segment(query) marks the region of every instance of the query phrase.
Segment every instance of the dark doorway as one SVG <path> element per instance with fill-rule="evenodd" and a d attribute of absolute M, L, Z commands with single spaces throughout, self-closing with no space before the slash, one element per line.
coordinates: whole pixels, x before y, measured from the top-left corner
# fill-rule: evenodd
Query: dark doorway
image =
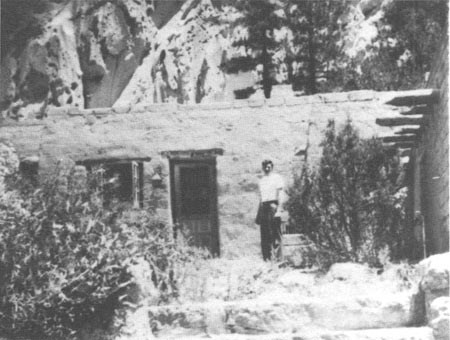
<path fill-rule="evenodd" d="M 216 166 L 216 160 L 215 159 L 189 160 L 178 160 L 174 159 L 170 160 L 171 180 L 172 213 L 174 221 L 185 234 L 187 234 L 193 245 L 209 249 L 212 254 L 218 256 L 220 252 L 217 209 Z"/>

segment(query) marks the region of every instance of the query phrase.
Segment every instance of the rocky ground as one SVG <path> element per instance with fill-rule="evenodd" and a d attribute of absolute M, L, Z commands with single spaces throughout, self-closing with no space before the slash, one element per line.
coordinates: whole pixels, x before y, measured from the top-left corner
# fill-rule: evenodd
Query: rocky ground
<path fill-rule="evenodd" d="M 448 334 L 448 291 L 442 291 L 443 282 L 448 282 L 448 266 L 443 263 L 449 259 L 446 253 L 418 266 L 386 264 L 384 271 L 377 271 L 362 265 L 347 263 L 333 265 L 326 274 L 314 269 L 295 269 L 265 262 L 257 258 L 245 258 L 237 260 L 216 259 L 207 261 L 199 261 L 184 269 L 179 278 L 181 287 L 179 299 L 167 305 L 155 306 L 145 302 L 131 314 L 130 320 L 146 320 L 133 327 L 127 327 L 122 339 L 200 339 L 204 338 L 219 339 L 265 339 L 270 340 L 299 339 L 374 339 L 415 339 L 420 340 L 445 339 L 442 334 Z M 427 298 L 434 301 L 428 305 L 427 311 L 423 312 Z M 153 336 L 149 335 L 150 323 Z M 436 295 L 447 295 L 436 299 Z M 142 329 L 143 322 L 147 330 Z M 427 320 L 425 313 L 430 314 Z"/>

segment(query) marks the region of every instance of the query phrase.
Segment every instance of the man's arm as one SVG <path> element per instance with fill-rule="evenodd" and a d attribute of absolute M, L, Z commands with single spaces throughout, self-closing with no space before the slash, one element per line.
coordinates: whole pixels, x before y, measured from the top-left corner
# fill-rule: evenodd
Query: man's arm
<path fill-rule="evenodd" d="M 283 194 L 283 190 L 281 189 L 277 189 L 277 199 L 278 203 L 276 213 L 275 211 L 275 216 L 278 217 L 279 217 L 283 209 L 282 208 L 283 201 L 282 200 Z"/>
<path fill-rule="evenodd" d="M 284 211 L 283 206 L 285 202 L 284 187 L 284 182 L 281 176 L 280 175 L 278 182 L 278 187 L 276 193 L 278 204 L 275 216 L 280 217 L 282 212 Z"/>

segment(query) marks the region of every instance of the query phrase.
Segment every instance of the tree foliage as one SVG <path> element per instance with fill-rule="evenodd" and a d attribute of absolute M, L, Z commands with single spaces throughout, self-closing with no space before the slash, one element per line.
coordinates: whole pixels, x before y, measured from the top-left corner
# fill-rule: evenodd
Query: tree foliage
<path fill-rule="evenodd" d="M 147 213 L 135 220 L 127 218 L 115 209 L 105 210 L 97 196 L 88 190 L 81 190 L 78 182 L 65 171 L 58 171 L 40 187 L 35 188 L 28 186 L 19 192 L 8 190 L 0 194 L 0 335 L 37 338 L 66 339 L 76 337 L 82 330 L 105 328 L 109 326 L 116 310 L 132 299 L 134 283 L 129 269 L 136 259 L 143 258 L 149 263 L 153 273 L 152 282 L 160 292 L 156 299 L 164 300 L 177 295 L 176 266 L 189 260 L 196 252 L 187 247 L 179 248 L 172 238 L 173 230 Z"/>
<path fill-rule="evenodd" d="M 305 166 L 296 178 L 290 193 L 288 208 L 291 218 L 291 222 L 298 232 L 305 234 L 319 247 L 332 253 L 335 261 L 349 260 L 377 264 L 379 252 L 387 247 L 393 259 L 405 258 L 411 250 L 411 233 L 406 223 L 404 200 L 406 193 L 401 187 L 402 171 L 396 149 L 385 149 L 377 139 L 362 140 L 350 122 L 346 123 L 342 130 L 336 131 L 334 122 L 330 120 L 322 144 L 323 150 L 318 169 L 314 171 Z"/>
<path fill-rule="evenodd" d="M 272 58 L 274 49 L 277 45 L 273 34 L 275 29 L 281 27 L 281 19 L 276 13 L 277 6 L 271 0 L 238 0 L 233 5 L 242 15 L 232 24 L 236 27 L 243 27 L 248 31 L 248 36 L 239 39 L 232 44 L 236 47 L 244 47 L 246 53 L 243 55 L 233 57 L 225 63 L 224 68 L 227 72 L 247 71 L 255 68 L 258 64 L 262 64 L 262 85 L 265 97 L 269 99 L 273 82 L 273 63 Z"/>
<path fill-rule="evenodd" d="M 295 90 L 299 90 L 304 89 L 306 94 L 313 94 L 317 92 L 326 92 L 330 90 L 333 85 L 333 80 L 338 70 L 337 60 L 343 52 L 342 45 L 338 43 L 342 38 L 342 29 L 341 16 L 347 11 L 350 1 L 345 1 L 323 0 L 324 1 L 306 0 L 290 0 L 285 10 L 287 19 L 287 24 L 293 34 L 293 49 L 288 54 L 287 60 L 289 64 L 294 63 L 292 74 L 292 82 Z"/>
<path fill-rule="evenodd" d="M 49 0 L 35 0 L 31 1 L 25 0 L 1 0 L 0 7 L 1 5 L 1 55 L 2 57 L 13 48 L 20 53 L 29 38 L 35 37 L 42 33 L 43 29 L 42 25 L 35 14 L 41 14 L 49 9 Z"/>
<path fill-rule="evenodd" d="M 411 1 L 395 0 L 376 9 L 384 14 L 373 27 L 379 32 L 375 39 L 356 55 L 349 56 L 346 50 L 350 42 L 346 41 L 349 27 L 352 23 L 356 5 L 354 1 L 314 0 L 288 0 L 277 7 L 271 1 L 245 0 L 237 2 L 236 8 L 243 15 L 235 24 L 249 28 L 249 39 L 236 42 L 237 47 L 243 45 L 260 53 L 256 55 L 248 54 L 235 57 L 228 61 L 226 69 L 231 72 L 254 69 L 256 64 L 260 63 L 267 66 L 264 70 L 268 75 L 275 66 L 270 64 L 275 51 L 283 50 L 284 60 L 289 69 L 289 80 L 295 90 L 302 90 L 307 94 L 344 90 L 355 90 L 362 89 L 385 90 L 411 89 L 424 85 L 425 74 L 430 71 L 435 53 L 447 35 L 448 19 L 448 0 L 423 0 Z M 262 33 L 286 26 L 291 33 L 288 41 L 278 41 Z M 284 8 L 284 19 L 272 13 L 278 8 Z M 268 58 L 262 53 L 267 45 Z M 374 13 L 369 11 L 365 20 Z"/>
<path fill-rule="evenodd" d="M 403 89 L 412 89 L 425 85 L 425 74 L 431 70 L 432 63 L 436 53 L 443 41 L 447 39 L 448 23 L 448 0 L 429 0 L 405 1 L 395 0 L 385 8 L 385 14 L 379 25 L 379 35 L 366 51 L 349 62 L 347 69 L 347 74 L 343 74 L 342 82 L 350 89 L 396 90 Z"/>

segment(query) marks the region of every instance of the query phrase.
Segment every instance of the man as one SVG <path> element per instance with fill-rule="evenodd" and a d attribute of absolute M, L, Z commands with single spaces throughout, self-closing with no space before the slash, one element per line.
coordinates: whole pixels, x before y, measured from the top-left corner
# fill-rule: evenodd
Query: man
<path fill-rule="evenodd" d="M 273 162 L 270 160 L 264 160 L 262 163 L 262 169 L 264 174 L 259 183 L 260 202 L 256 219 L 256 223 L 260 225 L 261 235 L 261 244 L 263 259 L 266 260 L 271 260 L 272 251 L 277 249 L 279 247 L 281 238 L 281 230 L 280 232 L 283 197 L 284 182 L 282 177 L 278 174 L 273 172 Z"/>

